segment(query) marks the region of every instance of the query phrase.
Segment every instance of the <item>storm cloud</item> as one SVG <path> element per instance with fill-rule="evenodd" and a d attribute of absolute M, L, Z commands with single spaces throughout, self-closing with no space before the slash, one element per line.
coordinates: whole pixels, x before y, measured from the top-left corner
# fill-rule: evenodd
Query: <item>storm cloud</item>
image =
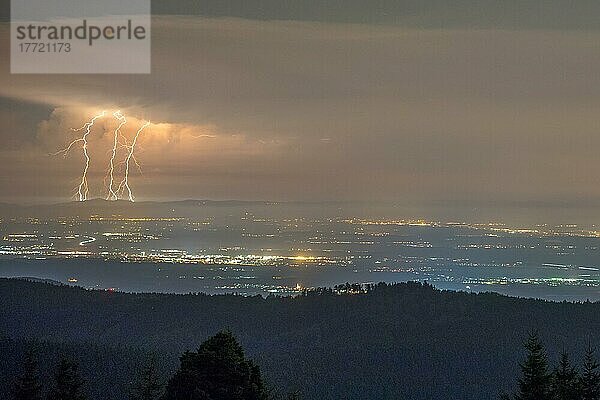
<path fill-rule="evenodd" d="M 0 192 L 4 199 L 68 199 L 81 159 L 75 154 L 66 160 L 47 155 L 69 142 L 69 127 L 80 125 L 99 109 L 121 109 L 137 123 L 150 118 L 153 125 L 141 142 L 139 157 L 145 174 L 134 178 L 139 198 L 225 198 L 287 200 L 384 200 L 418 202 L 475 200 L 484 202 L 549 200 L 575 204 L 600 198 L 597 149 L 600 144 L 598 111 L 600 103 L 600 31 L 581 22 L 580 29 L 552 24 L 531 27 L 521 23 L 469 23 L 446 14 L 453 22 L 441 28 L 434 23 L 375 24 L 350 18 L 351 23 L 335 21 L 275 20 L 162 15 L 153 18 L 152 75 L 74 75 L 70 76 L 10 75 L 8 57 L 0 59 L 0 138 L 6 144 L 1 152 Z M 8 54 L 8 26 L 0 26 L 0 52 Z"/>

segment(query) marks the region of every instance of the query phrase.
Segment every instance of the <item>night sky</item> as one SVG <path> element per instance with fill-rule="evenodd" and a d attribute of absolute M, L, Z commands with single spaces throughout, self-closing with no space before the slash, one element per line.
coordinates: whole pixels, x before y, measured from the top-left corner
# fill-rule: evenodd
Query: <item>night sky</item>
<path fill-rule="evenodd" d="M 140 138 L 137 155 L 144 174 L 136 170 L 131 179 L 138 199 L 181 199 L 185 198 L 291 200 L 349 200 L 493 204 L 542 202 L 570 207 L 594 204 L 600 199 L 599 171 L 600 165 L 600 2 L 531 0 L 516 2 L 483 1 L 408 1 L 344 2 L 300 1 L 232 2 L 212 1 L 155 3 L 152 31 L 152 75 L 10 75 L 9 70 L 9 28 L 6 22 L 0 24 L 0 201 L 44 202 L 70 199 L 83 163 L 81 152 L 74 151 L 66 158 L 51 156 L 75 137 L 70 128 L 78 128 L 100 110 L 121 110 L 129 118 L 124 133 L 130 138 L 145 120 L 153 122 Z M 103 184 L 114 119 L 106 118 L 93 131 L 90 148 L 92 159 L 90 183 L 93 196 L 105 196 Z"/>

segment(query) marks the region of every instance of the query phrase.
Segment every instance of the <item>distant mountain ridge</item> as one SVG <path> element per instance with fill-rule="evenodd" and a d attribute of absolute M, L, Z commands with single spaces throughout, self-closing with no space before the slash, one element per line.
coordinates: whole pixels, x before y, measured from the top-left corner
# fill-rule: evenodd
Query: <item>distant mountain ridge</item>
<path fill-rule="evenodd" d="M 85 201 L 76 201 L 61 203 L 33 205 L 22 205 L 6 203 L 0 203 L 0 217 L 87 217 L 95 215 L 107 216 L 116 215 L 121 215 L 133 217 L 142 216 L 158 216 L 169 217 L 181 215 L 188 216 L 193 209 L 201 207 L 231 207 L 254 206 L 268 206 L 282 204 L 277 202 L 263 201 L 219 200 L 184 200 L 159 202 L 161 201 L 148 201 L 132 202 L 125 200 L 118 200 L 114 201 L 102 199 L 93 199 Z"/>
<path fill-rule="evenodd" d="M 6 218 L 15 217 L 80 217 L 87 218 L 95 215 L 107 217 L 112 216 L 139 217 L 190 217 L 202 215 L 204 211 L 208 215 L 218 214 L 220 209 L 240 209 L 257 210 L 269 207 L 271 211 L 278 209 L 284 214 L 286 209 L 336 209 L 348 206 L 361 206 L 367 203 L 348 201 L 274 201 L 252 200 L 199 200 L 193 199 L 169 201 L 140 201 L 132 202 L 125 200 L 109 200 L 97 198 L 84 201 L 74 201 L 61 203 L 30 205 L 22 205 L 6 203 L 0 203 L 0 217 Z M 378 202 L 369 204 L 387 204 Z"/>

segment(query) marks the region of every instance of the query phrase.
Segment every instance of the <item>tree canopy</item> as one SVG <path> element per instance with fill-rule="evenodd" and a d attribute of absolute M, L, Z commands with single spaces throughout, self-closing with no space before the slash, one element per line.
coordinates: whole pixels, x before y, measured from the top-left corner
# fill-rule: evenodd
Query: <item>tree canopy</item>
<path fill-rule="evenodd" d="M 245 358 L 244 351 L 230 331 L 221 331 L 204 342 L 196 352 L 186 352 L 180 357 L 181 364 L 179 369 L 171 379 L 167 386 L 164 400 L 266 400 L 268 396 L 258 367 L 251 361 Z"/>

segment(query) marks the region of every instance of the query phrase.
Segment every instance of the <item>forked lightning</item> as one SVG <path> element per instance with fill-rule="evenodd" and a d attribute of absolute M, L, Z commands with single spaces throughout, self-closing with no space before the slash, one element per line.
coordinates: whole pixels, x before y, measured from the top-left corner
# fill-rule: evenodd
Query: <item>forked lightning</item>
<path fill-rule="evenodd" d="M 107 176 L 109 182 L 108 187 L 107 200 L 117 200 L 124 198 L 132 202 L 136 200 L 129 183 L 130 165 L 132 161 L 140 168 L 135 156 L 135 147 L 142 132 L 150 125 L 150 121 L 145 122 L 138 130 L 132 140 L 131 144 L 128 143 L 121 130 L 127 121 L 124 115 L 119 111 L 115 111 L 112 116 L 118 121 L 118 125 L 114 131 L 112 145 L 111 154 Z M 89 152 L 89 143 L 88 138 L 96 121 L 106 115 L 106 111 L 102 111 L 87 122 L 80 129 L 71 129 L 76 132 L 83 131 L 82 136 L 72 141 L 63 149 L 53 154 L 56 155 L 63 155 L 65 158 L 76 144 L 82 143 L 82 152 L 85 162 L 80 181 L 74 197 L 80 201 L 85 201 L 89 199 L 90 191 L 88 180 L 88 172 L 90 168 L 91 158 Z M 116 189 L 115 186 L 116 162 L 119 148 L 125 148 L 127 151 L 126 159 L 122 162 L 124 166 L 123 178 Z M 119 140 L 121 138 L 124 143 Z"/>

